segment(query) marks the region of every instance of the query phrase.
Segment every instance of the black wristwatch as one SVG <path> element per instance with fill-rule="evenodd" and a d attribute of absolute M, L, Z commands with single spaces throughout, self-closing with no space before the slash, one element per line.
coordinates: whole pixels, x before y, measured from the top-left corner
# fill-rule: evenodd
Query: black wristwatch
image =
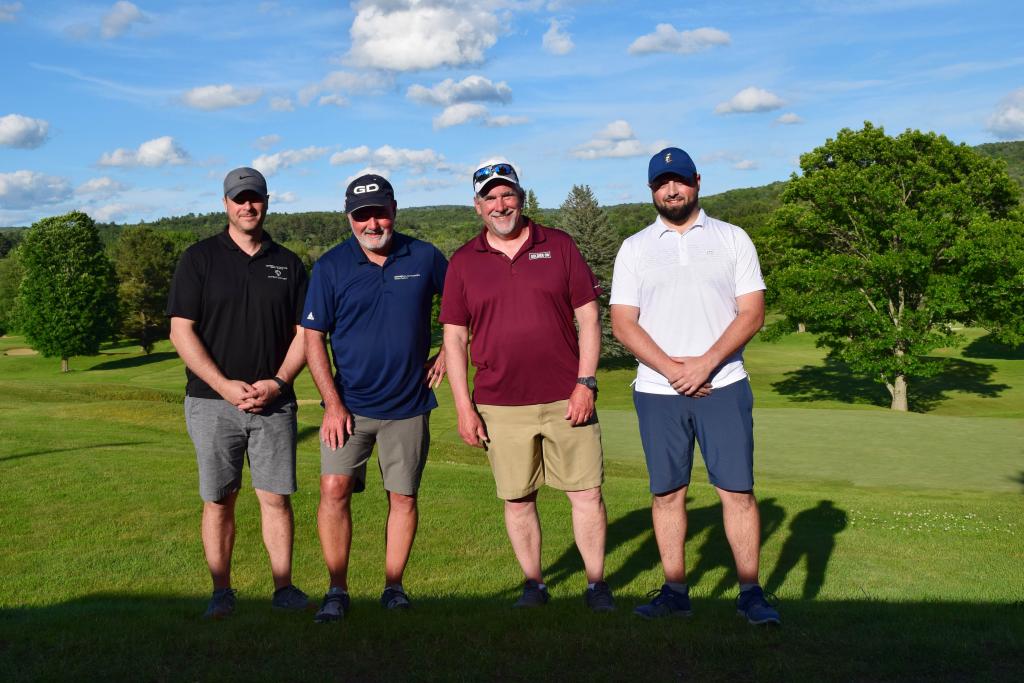
<path fill-rule="evenodd" d="M 596 395 L 598 388 L 596 377 L 592 376 L 587 376 L 585 377 L 578 377 L 575 383 L 583 385 L 592 390 Z"/>
<path fill-rule="evenodd" d="M 271 378 L 278 386 L 281 392 L 285 393 L 289 387 L 289 384 L 282 379 L 276 376 Z"/>

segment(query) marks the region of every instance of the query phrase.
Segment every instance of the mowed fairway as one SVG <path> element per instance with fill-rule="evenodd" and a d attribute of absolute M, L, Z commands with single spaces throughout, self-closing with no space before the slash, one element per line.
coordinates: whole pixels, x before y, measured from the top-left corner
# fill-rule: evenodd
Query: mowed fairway
<path fill-rule="evenodd" d="M 546 489 L 541 495 L 546 575 L 554 599 L 544 610 L 518 614 L 509 608 L 522 580 L 504 533 L 500 507 L 483 454 L 460 443 L 447 384 L 437 393 L 442 405 L 432 416 L 433 445 L 421 493 L 421 526 L 405 582 L 416 608 L 408 614 L 385 614 L 377 602 L 382 587 L 384 498 L 374 465 L 366 493 L 357 496 L 351 570 L 352 612 L 341 625 L 314 626 L 311 614 L 271 612 L 269 567 L 259 537 L 258 511 L 247 478 L 239 504 L 233 581 L 241 596 L 235 617 L 216 624 L 200 619 L 210 589 L 198 533 L 199 511 L 194 455 L 182 419 L 183 368 L 165 341 L 147 358 L 133 346 L 111 347 L 98 357 L 71 359 L 72 372 L 61 377 L 58 360 L 20 354 L 22 338 L 0 338 L 0 648 L 0 679 L 267 680 L 1019 680 L 1024 647 L 1024 356 L 991 345 L 970 329 L 966 348 L 947 351 L 955 371 L 923 383 L 917 404 L 928 411 L 901 415 L 887 411 L 885 391 L 827 365 L 809 335 L 795 335 L 777 344 L 751 343 L 746 354 L 755 394 L 757 488 L 763 520 L 762 582 L 781 599 L 782 629 L 753 629 L 734 614 L 735 581 L 716 499 L 701 466 L 694 467 L 687 562 L 695 613 L 691 619 L 646 623 L 629 613 L 661 580 L 627 369 L 602 372 L 599 408 L 605 440 L 609 524 L 607 574 L 620 608 L 611 615 L 592 615 L 582 607 L 583 569 L 573 544 L 566 497 Z M 318 600 L 327 583 L 316 534 L 319 406 L 306 373 L 297 385 L 300 398 L 299 492 L 293 497 L 296 515 L 295 582 Z"/>

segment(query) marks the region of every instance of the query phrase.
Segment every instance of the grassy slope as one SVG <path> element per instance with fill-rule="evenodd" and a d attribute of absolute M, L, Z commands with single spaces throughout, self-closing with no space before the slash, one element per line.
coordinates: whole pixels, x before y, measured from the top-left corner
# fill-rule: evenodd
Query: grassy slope
<path fill-rule="evenodd" d="M 356 501 L 352 587 L 356 608 L 349 622 L 335 629 L 314 628 L 307 616 L 271 614 L 266 603 L 269 587 L 253 495 L 241 496 L 234 580 L 243 597 L 238 618 L 215 626 L 198 621 L 208 583 L 199 542 L 194 462 L 178 404 L 184 374 L 164 343 L 149 360 L 129 348 L 112 349 L 101 357 L 72 359 L 73 374 L 59 376 L 56 361 L 29 356 L 0 356 L 0 510 L 0 667 L 5 679 L 106 676 L 118 678 L 510 678 L 830 678 L 839 680 L 949 677 L 1013 680 L 1010 662 L 1023 656 L 1020 574 L 1022 543 L 1022 365 L 1019 358 L 961 358 L 966 364 L 992 365 L 984 382 L 946 378 L 928 414 L 896 415 L 869 402 L 849 405 L 838 380 L 829 385 L 832 398 L 801 403 L 808 383 L 779 384 L 820 364 L 820 353 L 806 336 L 793 336 L 776 345 L 752 344 L 747 355 L 757 398 L 758 476 L 765 536 L 763 580 L 782 598 L 786 628 L 775 633 L 747 629 L 730 614 L 733 582 L 717 504 L 698 466 L 692 489 L 688 562 L 697 616 L 683 623 L 643 624 L 626 613 L 660 579 L 625 369 L 603 373 L 600 405 L 607 450 L 609 529 L 608 575 L 620 601 L 620 612 L 605 620 L 583 613 L 578 597 L 583 579 L 563 495 L 543 493 L 546 573 L 556 600 L 543 614 L 513 614 L 506 608 L 518 578 L 483 455 L 458 443 L 447 390 L 433 419 L 434 445 L 424 481 L 421 531 L 406 580 L 418 609 L 398 621 L 377 608 L 382 563 L 381 532 L 386 507 L 377 481 Z M 296 582 L 313 593 L 323 589 L 324 575 L 315 531 L 317 407 L 300 410 L 299 492 L 296 496 Z M 304 375 L 299 396 L 312 401 L 315 392 Z M 18 339 L 0 339 L 0 349 L 21 345 Z"/>

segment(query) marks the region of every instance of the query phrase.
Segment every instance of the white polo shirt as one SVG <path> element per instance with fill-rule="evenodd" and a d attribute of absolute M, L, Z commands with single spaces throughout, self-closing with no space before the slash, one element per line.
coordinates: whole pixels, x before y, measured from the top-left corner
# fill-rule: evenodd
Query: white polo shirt
<path fill-rule="evenodd" d="M 706 352 L 719 338 L 738 313 L 736 297 L 765 288 L 755 247 L 749 237 L 741 228 L 707 216 L 701 209 L 696 222 L 685 234 L 680 234 L 657 218 L 653 224 L 626 239 L 621 246 L 615 262 L 610 303 L 639 307 L 639 324 L 669 356 L 698 356 Z M 718 388 L 746 378 L 741 347 L 712 373 L 711 384 Z M 677 393 L 663 375 L 640 362 L 635 387 L 639 392 L 672 395 Z"/>

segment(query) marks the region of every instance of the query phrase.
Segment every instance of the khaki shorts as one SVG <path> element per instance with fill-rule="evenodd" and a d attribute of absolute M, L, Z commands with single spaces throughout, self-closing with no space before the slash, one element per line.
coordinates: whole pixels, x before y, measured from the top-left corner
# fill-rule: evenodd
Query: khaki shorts
<path fill-rule="evenodd" d="M 378 444 L 378 461 L 385 491 L 411 496 L 417 494 L 428 453 L 430 437 L 429 413 L 400 420 L 382 420 L 353 414 L 354 431 L 342 447 L 332 450 L 321 441 L 321 474 L 341 474 L 356 478 L 355 492 L 362 492 L 365 488 L 367 464 L 375 444 Z"/>
<path fill-rule="evenodd" d="M 568 401 L 522 406 L 477 405 L 477 409 L 483 419 L 489 438 L 486 449 L 495 480 L 498 498 L 512 501 L 526 496 L 545 485 L 564 491 L 578 491 L 599 487 L 603 482 L 603 457 L 600 428 L 596 412 L 588 423 L 574 427 L 565 417 Z"/>

